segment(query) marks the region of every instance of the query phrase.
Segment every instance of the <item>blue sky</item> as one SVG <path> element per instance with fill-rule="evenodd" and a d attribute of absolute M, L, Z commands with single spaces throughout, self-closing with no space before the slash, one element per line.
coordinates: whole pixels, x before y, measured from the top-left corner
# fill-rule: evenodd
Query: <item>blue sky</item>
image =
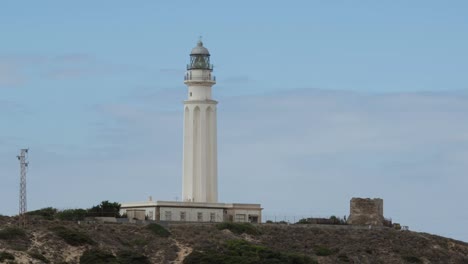
<path fill-rule="evenodd" d="M 200 35 L 211 52 L 218 83 L 214 88 L 214 96 L 220 102 L 218 110 L 220 200 L 227 202 L 261 202 L 265 209 L 264 216 L 271 218 L 340 215 L 348 214 L 351 196 L 384 198 L 385 215 L 413 229 L 468 241 L 466 193 L 468 165 L 468 24 L 466 1 L 150 1 L 82 1 L 78 2 L 50 1 L 31 2 L 3 1 L 0 6 L 0 137 L 0 213 L 11 215 L 17 212 L 19 166 L 15 158 L 20 148 L 29 146 L 31 167 L 28 176 L 28 209 L 35 209 L 47 206 L 62 208 L 88 207 L 105 199 L 123 202 L 143 200 L 150 195 L 163 201 L 180 197 L 182 152 L 182 102 L 186 95 L 183 77 L 189 53 Z"/>

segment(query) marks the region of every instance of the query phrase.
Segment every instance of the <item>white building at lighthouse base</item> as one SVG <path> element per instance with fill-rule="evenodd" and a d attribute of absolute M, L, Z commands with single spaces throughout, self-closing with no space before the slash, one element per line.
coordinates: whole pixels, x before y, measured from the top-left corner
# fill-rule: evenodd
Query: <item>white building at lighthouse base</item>
<path fill-rule="evenodd" d="M 260 204 L 223 203 L 205 203 L 189 202 L 167 201 L 150 201 L 127 203 L 122 203 L 120 213 L 126 214 L 129 219 L 145 220 L 187 222 L 240 222 L 261 223 L 262 215 L 262 209 Z"/>

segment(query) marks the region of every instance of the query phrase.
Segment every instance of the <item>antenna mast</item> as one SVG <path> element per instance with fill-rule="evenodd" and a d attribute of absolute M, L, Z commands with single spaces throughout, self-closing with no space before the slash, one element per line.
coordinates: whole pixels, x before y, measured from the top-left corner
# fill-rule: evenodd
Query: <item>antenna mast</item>
<path fill-rule="evenodd" d="M 28 149 L 21 149 L 20 155 L 16 156 L 20 162 L 20 184 L 19 205 L 19 215 L 20 225 L 22 226 L 26 226 L 26 218 L 27 206 L 26 185 L 26 174 L 28 165 L 27 158 Z"/>

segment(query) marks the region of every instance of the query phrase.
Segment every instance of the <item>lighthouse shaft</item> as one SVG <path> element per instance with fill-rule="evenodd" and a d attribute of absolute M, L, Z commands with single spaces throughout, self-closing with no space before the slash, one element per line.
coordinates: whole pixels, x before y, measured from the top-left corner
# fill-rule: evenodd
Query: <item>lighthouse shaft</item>
<path fill-rule="evenodd" d="M 191 62 L 187 67 L 187 71 L 184 82 L 188 87 L 188 97 L 184 104 L 184 127 L 183 172 L 183 188 L 182 192 L 184 201 L 199 202 L 208 202 L 213 203 L 217 202 L 218 195 L 217 186 L 217 137 L 216 108 L 217 102 L 212 99 L 211 90 L 216 81 L 212 73 L 212 65 L 209 64 L 209 54 L 207 50 L 200 41 L 197 46 L 192 50 L 191 57 Z"/>

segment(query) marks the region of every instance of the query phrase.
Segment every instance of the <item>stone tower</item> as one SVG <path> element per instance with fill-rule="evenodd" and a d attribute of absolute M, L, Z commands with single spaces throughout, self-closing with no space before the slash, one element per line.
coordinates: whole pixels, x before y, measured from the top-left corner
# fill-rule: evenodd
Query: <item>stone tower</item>
<path fill-rule="evenodd" d="M 213 67 L 210 63 L 210 56 L 209 51 L 205 48 L 200 40 L 192 50 L 190 56 L 190 63 L 187 67 L 187 71 L 183 82 L 188 86 L 188 98 L 184 102 L 184 125 L 183 160 L 183 181 L 182 193 L 183 201 L 216 203 L 218 198 L 217 185 L 217 134 L 216 111 L 217 101 L 213 100 L 211 95 L 212 87 L 216 82 L 216 78 L 212 75 Z"/>

